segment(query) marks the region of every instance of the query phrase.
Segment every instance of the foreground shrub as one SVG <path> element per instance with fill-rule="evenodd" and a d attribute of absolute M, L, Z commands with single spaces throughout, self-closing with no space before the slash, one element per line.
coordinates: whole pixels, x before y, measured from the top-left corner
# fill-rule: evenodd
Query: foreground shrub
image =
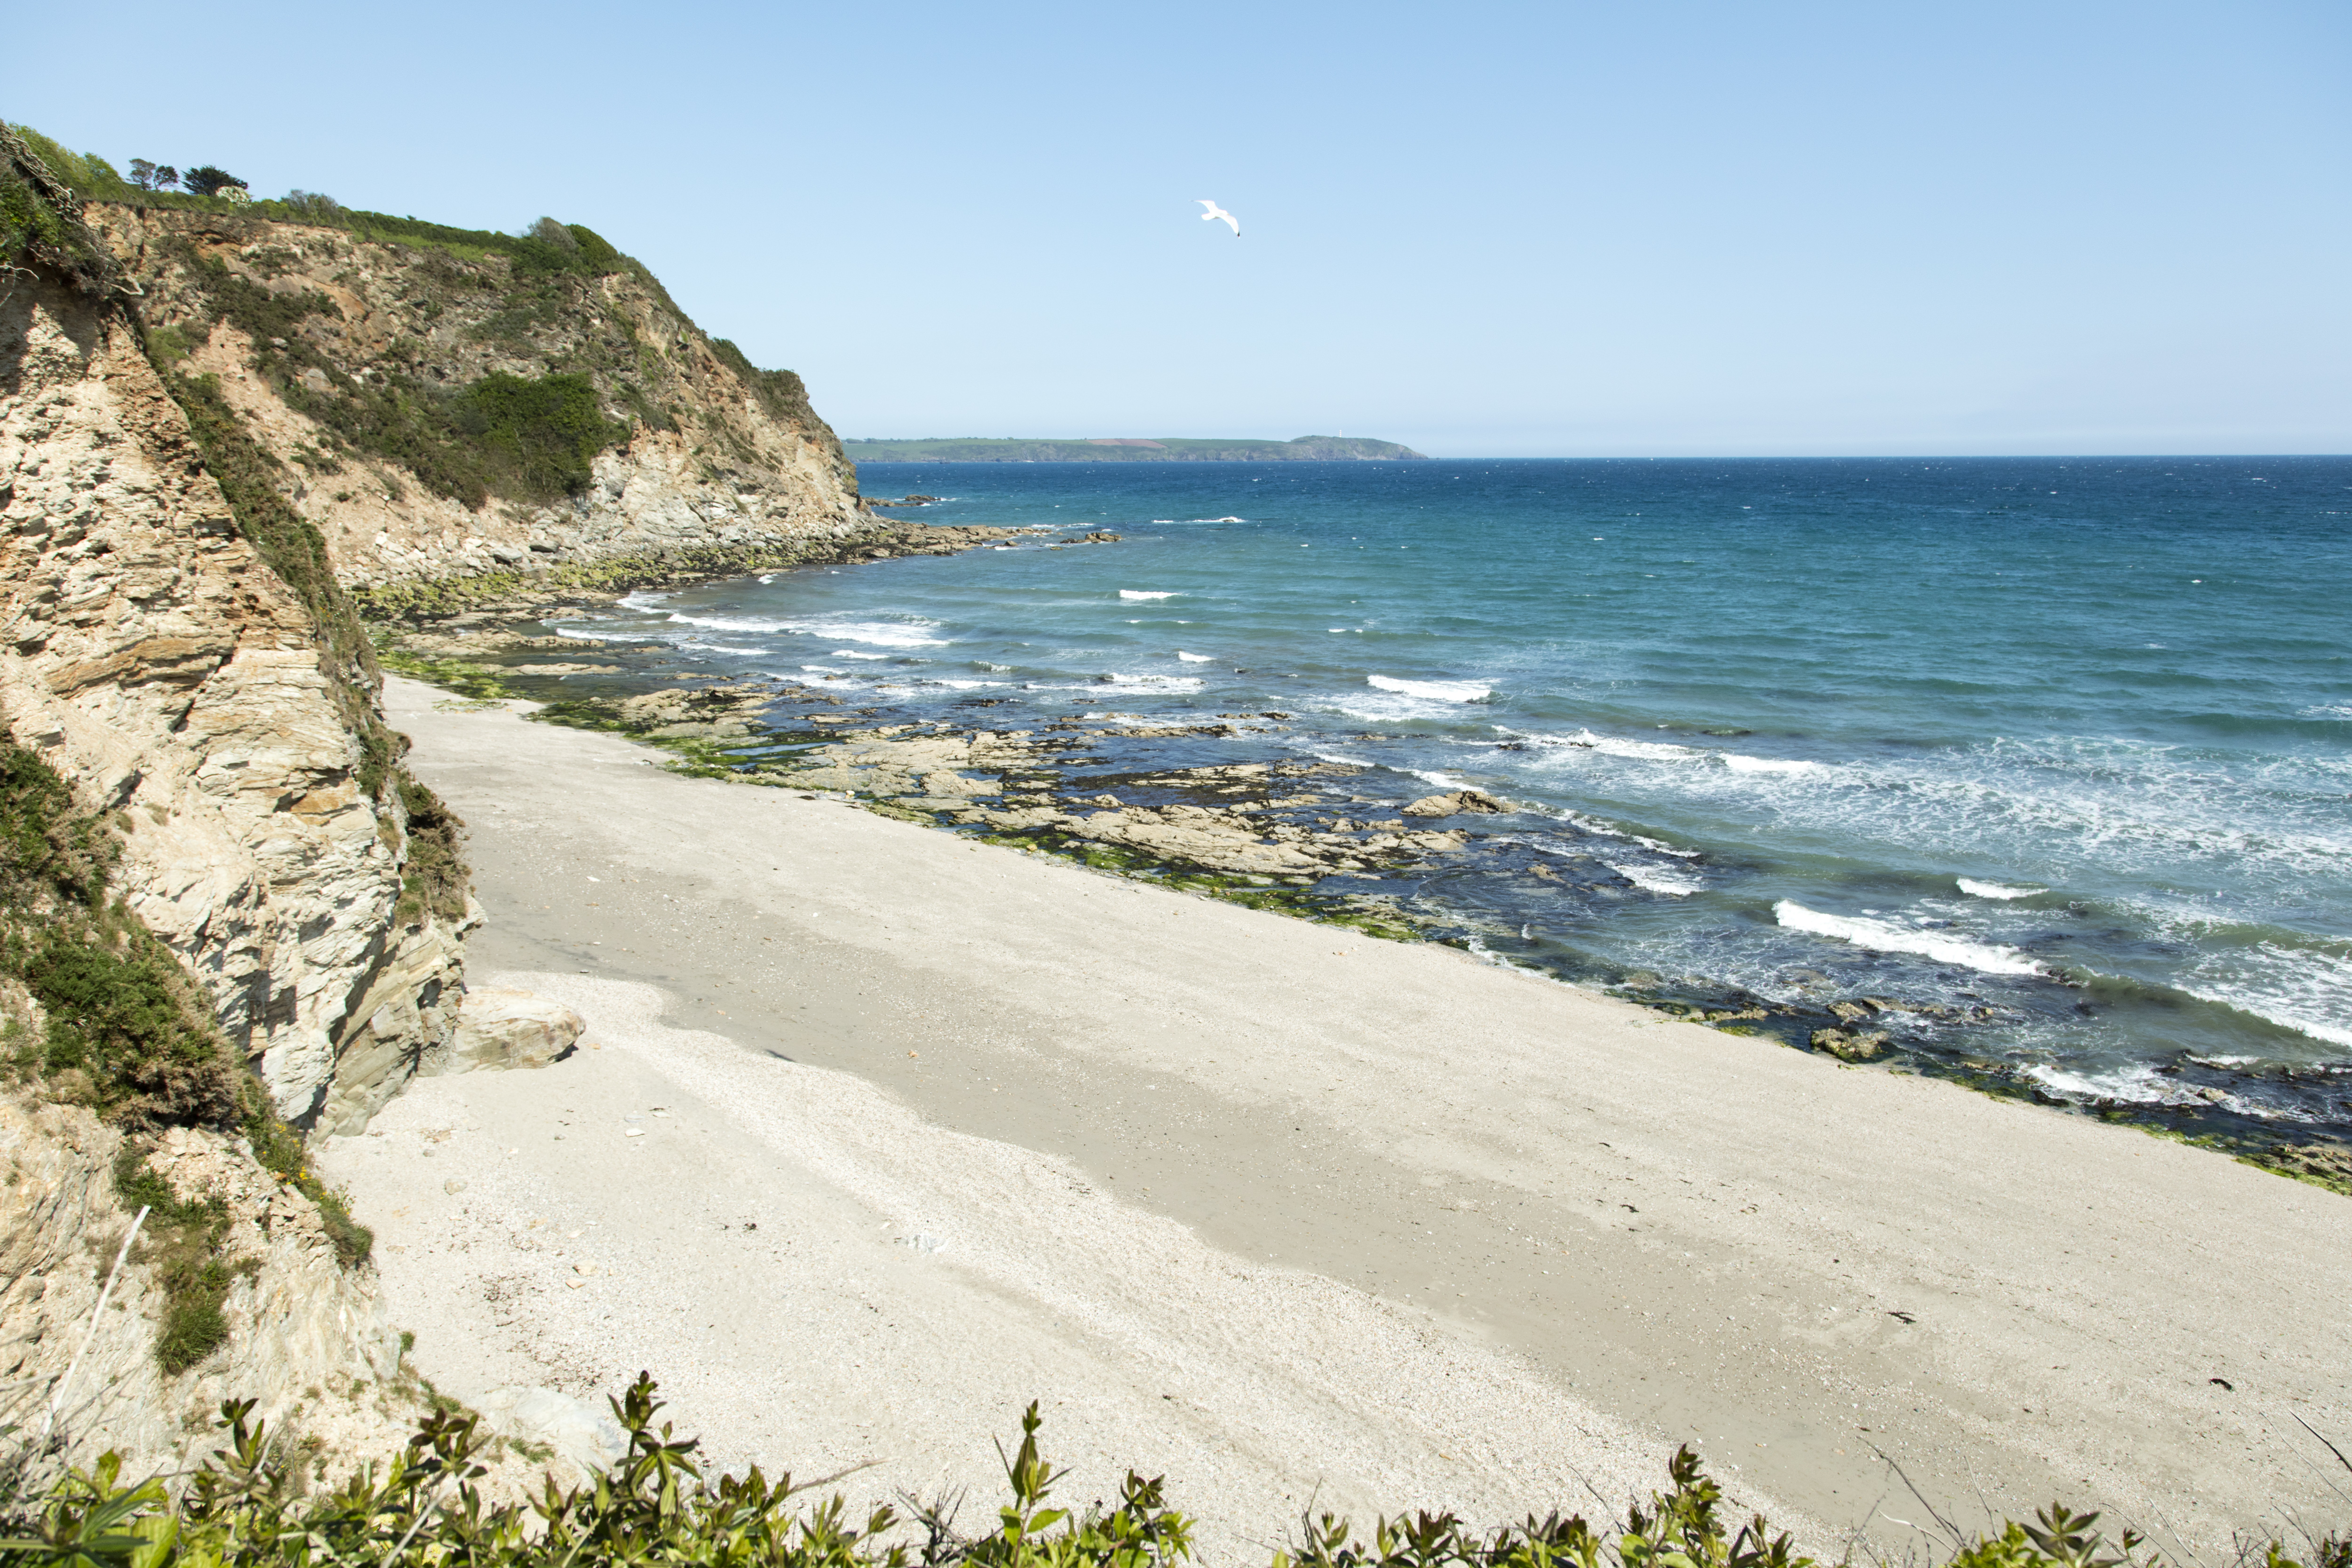
<path fill-rule="evenodd" d="M 368 1466 L 334 1492 L 298 1497 L 299 1475 L 242 1401 L 221 1406 L 226 1442 L 174 1498 L 157 1479 L 125 1486 L 114 1454 L 0 1516 L 0 1568 L 317 1568 L 341 1563 L 478 1568 L 653 1568 L 653 1564 L 776 1565 L 781 1568 L 1158 1568 L 1192 1557 L 1192 1521 L 1163 1502 L 1163 1480 L 1128 1474 L 1118 1506 L 1073 1512 L 1045 1505 L 1062 1475 L 1039 1452 L 1037 1405 L 1024 1413 L 1021 1447 L 1004 1464 L 1011 1498 L 985 1534 L 959 1534 L 951 1505 L 911 1502 L 909 1517 L 878 1508 L 856 1529 L 839 1497 L 803 1506 L 793 1500 L 826 1481 L 795 1486 L 789 1476 L 703 1477 L 697 1441 L 675 1437 L 646 1375 L 611 1405 L 629 1441 L 626 1454 L 610 1469 L 567 1491 L 550 1479 L 528 1505 L 489 1505 L 479 1493 L 478 1415 L 437 1410 L 381 1469 Z M 1276 1568 L 1813 1568 L 1759 1517 L 1732 1531 L 1719 1518 L 1721 1493 L 1686 1447 L 1670 1464 L 1671 1487 L 1602 1531 L 1559 1514 L 1478 1534 L 1448 1512 L 1378 1520 L 1368 1537 L 1329 1513 L 1307 1523 L 1294 1552 L 1275 1553 Z M 1946 1568 L 2158 1568 L 2159 1560 L 2128 1531 L 2112 1552 L 2092 1516 L 2053 1506 L 2036 1520 L 1961 1545 Z M 2313 1544 L 2311 1568 L 2352 1568 L 2352 1544 L 2334 1536 Z M 2263 1568 L 2304 1568 L 2274 1543 L 2240 1554 Z"/>

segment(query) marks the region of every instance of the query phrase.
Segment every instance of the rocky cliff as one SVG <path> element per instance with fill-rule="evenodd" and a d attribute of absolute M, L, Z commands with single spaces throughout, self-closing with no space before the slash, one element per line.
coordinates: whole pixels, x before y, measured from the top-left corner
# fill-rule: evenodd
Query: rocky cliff
<path fill-rule="evenodd" d="M 416 1404 L 374 1296 L 366 1235 L 306 1170 L 302 1136 L 355 1131 L 415 1074 L 542 1065 L 569 1047 L 578 1019 L 523 996 L 465 997 L 462 936 L 474 921 L 455 818 L 400 766 L 404 742 L 382 721 L 380 672 L 354 595 L 431 602 L 434 584 L 656 579 L 683 571 L 944 548 L 928 530 L 877 519 L 858 502 L 853 470 L 790 372 L 762 372 L 687 321 L 650 275 L 587 230 L 542 222 L 530 237 L 469 234 L 313 205 L 246 211 L 209 199 L 89 201 L 110 172 L 0 124 L 0 1425 L 59 1438 L 53 1461 L 121 1447 L 134 1467 L 176 1468 L 223 1394 L 252 1395 L 325 1451 L 377 1447 Z"/>
<path fill-rule="evenodd" d="M 854 470 L 792 372 L 756 370 L 731 343 L 698 330 L 650 274 L 587 229 L 542 221 L 529 237 L 478 233 L 313 205 L 305 219 L 276 203 L 227 212 L 93 204 L 89 218 L 142 293 L 140 309 L 160 363 L 240 426 L 260 453 L 269 482 L 324 540 L 338 581 L 350 589 L 544 567 L 628 561 L 650 565 L 684 552 L 741 552 L 856 539 L 877 526 L 858 501 Z"/>
<path fill-rule="evenodd" d="M 851 558 L 942 547 L 921 528 L 876 518 L 858 502 L 853 468 L 791 372 L 763 372 L 687 320 L 651 275 L 589 230 L 543 220 L 527 236 L 487 234 L 346 210 L 322 198 L 246 205 L 129 192 L 101 165 L 7 132 L 7 271 L 0 318 L 0 726 L 65 778 L 84 807 L 110 813 L 122 847 L 113 888 L 202 982 L 283 1114 L 302 1127 L 351 1131 L 450 1039 L 468 910 L 454 820 L 398 769 L 399 745 L 376 714 L 377 668 L 350 595 L 429 608 L 435 584 L 628 582 L 815 556 Z"/>
<path fill-rule="evenodd" d="M 438 807 L 396 773 L 396 741 L 373 715 L 374 679 L 362 638 L 338 638 L 234 515 L 188 421 L 142 351 L 136 320 L 118 304 L 38 264 L 19 268 L 0 312 L 0 729 L 66 781 L 82 809 L 106 813 L 121 846 L 111 888 L 206 987 L 223 1029 L 253 1063 L 281 1112 L 299 1124 L 340 1128 L 361 1123 L 423 1056 L 448 1043 L 460 977 L 458 934 L 469 918 L 461 884 L 428 885 L 412 818 Z"/>
<path fill-rule="evenodd" d="M 218 1347 L 190 1366 L 166 1366 L 154 1351 L 176 1315 L 168 1273 L 154 1251 L 163 1227 L 142 1226 L 133 1259 L 109 1290 L 106 1284 L 141 1205 L 124 1197 L 114 1176 L 126 1137 L 87 1110 L 0 1096 L 0 1325 L 9 1418 L 48 1459 L 87 1466 L 102 1446 L 123 1453 L 131 1475 L 181 1472 L 215 1443 L 209 1418 L 225 1397 L 254 1397 L 292 1451 L 320 1460 L 390 1449 L 418 1403 L 401 1375 L 401 1346 L 367 1271 L 345 1269 L 317 1205 L 259 1169 L 236 1140 L 208 1130 L 180 1128 L 165 1131 L 146 1163 L 165 1192 L 205 1204 L 215 1217 L 196 1239 L 228 1261 L 214 1310 L 225 1333 Z"/>

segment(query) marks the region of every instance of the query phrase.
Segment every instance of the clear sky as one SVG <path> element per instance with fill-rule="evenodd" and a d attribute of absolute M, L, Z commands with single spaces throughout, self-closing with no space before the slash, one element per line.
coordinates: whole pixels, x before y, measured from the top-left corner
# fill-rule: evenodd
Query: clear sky
<path fill-rule="evenodd" d="M 816 406 L 845 437 L 1370 434 L 1444 455 L 2352 452 L 2352 6 L 2340 0 L 1909 0 L 1404 5 L 511 4 L 418 0 L 399 7 L 119 2 L 103 8 L 40 5 L 13 18 L 0 110 L 83 151 L 227 167 L 265 195 L 300 186 L 376 210 L 514 230 L 543 213 L 590 226 L 652 267 L 703 327 L 807 378 Z M 1240 216 L 1243 238 L 1197 218 L 1203 196 Z"/>

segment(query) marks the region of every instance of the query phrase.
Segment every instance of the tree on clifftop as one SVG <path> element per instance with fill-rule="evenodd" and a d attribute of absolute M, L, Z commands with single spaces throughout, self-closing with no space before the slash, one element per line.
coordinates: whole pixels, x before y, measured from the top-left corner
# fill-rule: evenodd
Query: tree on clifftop
<path fill-rule="evenodd" d="M 226 187 L 234 187 L 241 191 L 246 190 L 247 183 L 215 166 L 205 165 L 191 169 L 181 177 L 184 188 L 194 194 L 208 196 L 218 194 Z"/>

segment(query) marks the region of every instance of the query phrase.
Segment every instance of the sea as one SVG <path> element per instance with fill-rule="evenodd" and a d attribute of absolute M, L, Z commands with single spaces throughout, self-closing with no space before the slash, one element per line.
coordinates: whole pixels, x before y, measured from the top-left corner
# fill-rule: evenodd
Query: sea
<path fill-rule="evenodd" d="M 2224 1139 L 2352 1136 L 2352 458 L 865 465 L 865 493 L 940 498 L 901 516 L 938 524 L 1043 525 L 1055 531 L 1003 548 L 716 582 L 556 617 L 558 631 L 662 647 L 661 663 L 714 676 L 784 678 L 905 720 L 1024 728 L 1074 717 L 1172 722 L 1219 714 L 1283 715 L 1187 745 L 1185 763 L 1303 758 L 1364 764 L 1346 788 L 1387 806 L 1466 787 L 1508 801 L 1463 852 L 1377 884 L 1440 936 L 1502 963 L 1660 1005 L 1762 1010 L 1794 1048 L 1852 1015 L 1893 1036 L 1881 1062 Z M 1055 544 L 1095 530 L 1118 543 Z"/>

